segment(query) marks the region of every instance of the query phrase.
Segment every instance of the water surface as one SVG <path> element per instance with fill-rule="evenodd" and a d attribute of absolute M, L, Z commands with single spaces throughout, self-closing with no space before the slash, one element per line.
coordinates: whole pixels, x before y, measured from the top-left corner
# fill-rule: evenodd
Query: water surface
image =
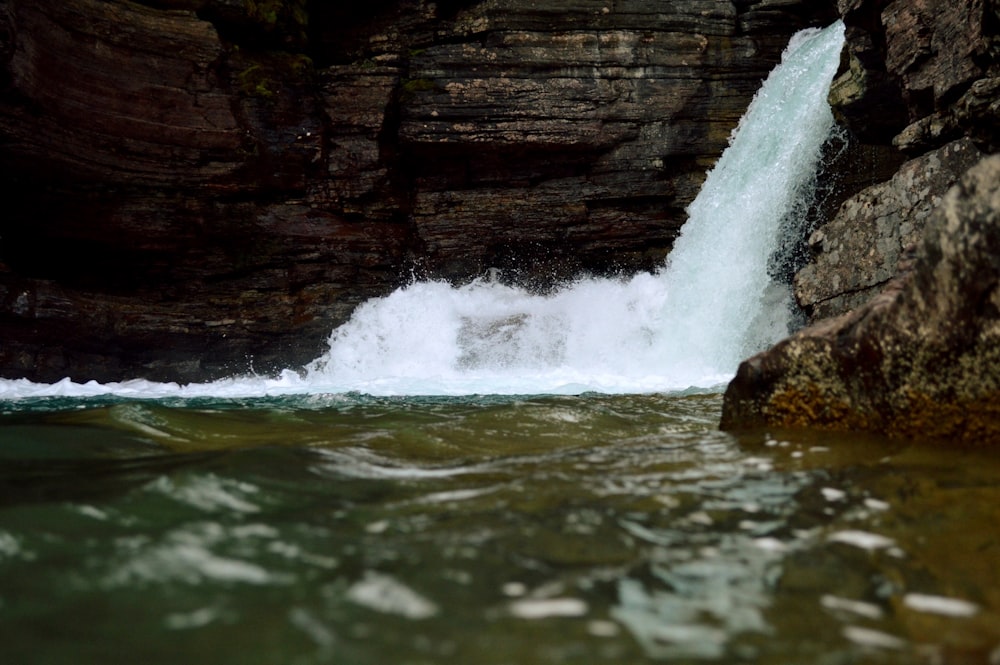
<path fill-rule="evenodd" d="M 504 663 L 880 663 L 989 662 L 1000 654 L 1000 464 L 992 454 L 853 436 L 771 432 L 738 438 L 715 429 L 722 401 L 717 394 L 554 397 L 377 398 L 354 395 L 214 400 L 43 399 L 7 405 L 0 420 L 0 655 L 10 663 Z"/>

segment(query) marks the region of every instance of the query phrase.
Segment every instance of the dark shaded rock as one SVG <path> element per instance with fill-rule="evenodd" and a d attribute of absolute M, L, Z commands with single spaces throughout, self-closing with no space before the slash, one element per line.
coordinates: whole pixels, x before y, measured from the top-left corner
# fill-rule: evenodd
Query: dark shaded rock
<path fill-rule="evenodd" d="M 888 72 L 886 62 L 887 45 L 881 15 L 889 0 L 839 0 L 838 9 L 845 24 L 845 48 L 842 54 L 841 70 L 831 84 L 830 99 L 831 107 L 838 122 L 862 142 L 872 144 L 885 144 L 908 124 L 908 112 L 903 99 L 902 88 L 898 80 Z"/>
<path fill-rule="evenodd" d="M 955 443 L 1000 444 L 1000 155 L 983 159 L 949 191 L 928 222 L 915 267 L 865 306 L 802 330 L 772 349 L 743 362 L 726 393 L 721 427 L 728 429 L 761 426 L 796 427 L 804 426 L 876 431 L 902 437 L 940 438 Z"/>
<path fill-rule="evenodd" d="M 657 266 L 668 251 L 693 197 L 756 89 L 795 30 L 832 20 L 832 4 L 784 0 L 655 2 L 651 0 L 441 0 L 373 0 L 367 4 L 294 0 L 3 0 L 0 5 L 0 172 L 4 202 L 0 229 L 0 375 L 41 380 L 148 378 L 188 381 L 303 364 L 322 352 L 327 334 L 363 299 L 385 293 L 413 275 L 468 279 L 496 267 L 508 278 L 544 287 L 579 271 L 628 271 Z"/>
<path fill-rule="evenodd" d="M 4 69 L 7 79 L 0 111 L 5 212 L 0 221 L 0 366 L 4 375 L 52 380 L 67 376 L 108 380 L 138 375 L 156 379 L 197 380 L 257 369 L 265 372 L 318 354 L 335 319 L 344 320 L 357 303 L 400 282 L 407 229 L 398 223 L 351 219 L 335 208 L 316 206 L 307 191 L 327 176 L 324 108 L 308 55 L 241 48 L 224 43 L 213 25 L 189 11 L 156 9 L 132 3 L 82 0 L 71 2 L 11 2 L 4 7 L 14 47 Z"/>
<path fill-rule="evenodd" d="M 1 158 L 4 172 L 20 176 L 27 172 L 49 182 L 62 177 L 104 185 L 199 183 L 231 176 L 239 167 L 240 128 L 231 110 L 231 98 L 217 69 L 224 52 L 212 26 L 187 13 L 157 11 L 133 4 L 81 0 L 62 3 L 7 2 L 7 32 L 12 38 L 4 73 L 6 83 L 0 125 L 5 149 Z"/>
<path fill-rule="evenodd" d="M 636 0 L 609 5 L 600 1 L 536 5 L 528 10 L 519 2 L 486 2 L 459 14 L 453 28 L 459 41 L 424 47 L 411 55 L 407 75 L 401 86 L 400 139 L 405 158 L 415 165 L 412 218 L 421 245 L 422 268 L 453 279 L 500 267 L 506 278 L 535 283 L 568 277 L 583 271 L 608 272 L 652 268 L 661 264 L 710 165 L 725 146 L 746 105 L 784 47 L 788 36 L 774 39 L 765 34 L 744 34 L 740 28 L 749 13 L 767 8 L 784 16 L 784 23 L 804 24 L 799 3 L 748 3 L 741 9 L 724 2 L 675 2 L 669 10 Z"/>
<path fill-rule="evenodd" d="M 990 106 L 996 86 L 989 82 L 999 77 L 996 46 L 1000 33 L 1000 14 L 991 0 L 968 0 L 952 3 L 900 0 L 840 0 L 840 9 L 847 25 L 848 59 L 830 94 L 834 110 L 844 125 L 868 142 L 884 142 L 891 138 L 898 147 L 915 156 L 963 136 L 972 136 L 985 153 L 1000 149 L 996 134 L 997 110 Z"/>
<path fill-rule="evenodd" d="M 993 10 L 985 0 L 970 0 L 943 4 L 930 0 L 897 0 L 888 4 L 883 12 L 882 21 L 885 28 L 887 71 L 901 80 L 906 101 L 914 118 L 928 115 L 942 108 L 962 94 L 971 83 L 985 74 L 981 58 L 989 53 L 995 26 L 990 15 Z"/>

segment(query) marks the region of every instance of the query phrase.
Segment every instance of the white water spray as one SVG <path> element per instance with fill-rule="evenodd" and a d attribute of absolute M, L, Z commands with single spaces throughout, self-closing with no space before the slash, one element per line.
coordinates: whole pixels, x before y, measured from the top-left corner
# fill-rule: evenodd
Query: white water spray
<path fill-rule="evenodd" d="M 625 280 L 582 279 L 546 296 L 481 279 L 458 289 L 442 282 L 416 283 L 358 307 L 351 320 L 332 333 L 329 352 L 312 363 L 303 375 L 286 370 L 278 379 L 248 378 L 185 386 L 134 381 L 117 384 L 77 384 L 66 380 L 49 386 L 20 381 L 0 381 L 0 398 L 46 395 L 87 395 L 113 393 L 131 397 L 201 396 L 234 397 L 274 394 L 360 392 L 375 394 L 513 394 L 676 391 L 696 387 L 711 388 L 730 379 L 741 359 L 788 334 L 789 291 L 772 283 L 766 268 L 784 223 L 808 206 L 822 148 L 834 125 L 826 99 L 843 42 L 843 26 L 840 22 L 824 30 L 807 30 L 796 35 L 748 109 L 726 150 L 688 210 L 689 216 L 663 270 Z"/>

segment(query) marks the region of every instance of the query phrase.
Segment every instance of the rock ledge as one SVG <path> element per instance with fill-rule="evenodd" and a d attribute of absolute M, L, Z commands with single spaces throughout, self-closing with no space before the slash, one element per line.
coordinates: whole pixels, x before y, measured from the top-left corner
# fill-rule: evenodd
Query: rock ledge
<path fill-rule="evenodd" d="M 898 278 L 869 303 L 846 314 L 814 324 L 742 364 L 726 392 L 721 427 L 725 429 L 761 427 L 815 427 L 879 432 L 898 437 L 920 437 L 975 444 L 1000 444 L 1000 156 L 990 156 L 971 168 L 931 215 L 913 269 Z"/>

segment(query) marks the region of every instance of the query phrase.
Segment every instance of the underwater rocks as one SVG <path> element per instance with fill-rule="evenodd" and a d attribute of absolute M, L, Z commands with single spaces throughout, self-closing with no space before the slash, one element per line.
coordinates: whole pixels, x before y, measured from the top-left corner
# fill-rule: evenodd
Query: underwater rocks
<path fill-rule="evenodd" d="M 901 437 L 919 437 L 975 444 L 1000 443 L 1000 156 L 990 156 L 967 172 L 930 216 L 913 268 L 867 304 L 839 317 L 827 319 L 798 332 L 775 347 L 743 362 L 725 394 L 722 428 L 805 426 L 875 431 Z"/>
<path fill-rule="evenodd" d="M 691 201 L 751 98 L 795 30 L 834 20 L 833 2 L 766 0 L 661 2 L 652 0 L 377 0 L 361 3 L 267 0 L 0 0 L 0 340 L 0 376 L 33 378 L 205 380 L 235 373 L 299 366 L 322 353 L 327 336 L 362 300 L 385 293 L 414 276 L 469 280 L 495 267 L 507 279 L 544 286 L 582 271 L 605 273 L 658 266 L 669 249 Z"/>

